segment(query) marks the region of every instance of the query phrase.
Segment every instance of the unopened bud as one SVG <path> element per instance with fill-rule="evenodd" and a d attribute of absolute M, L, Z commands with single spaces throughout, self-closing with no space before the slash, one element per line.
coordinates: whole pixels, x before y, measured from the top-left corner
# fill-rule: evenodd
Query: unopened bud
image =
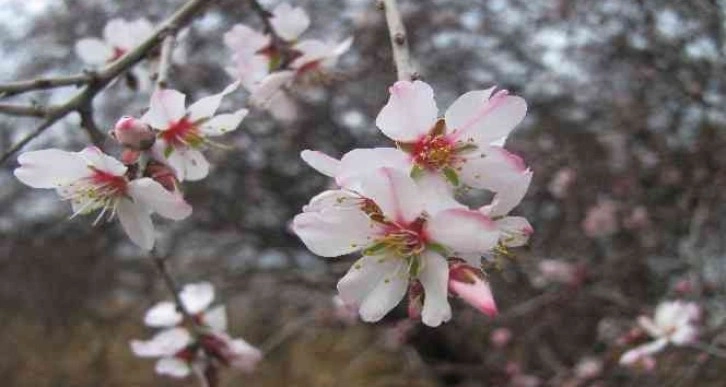
<path fill-rule="evenodd" d="M 483 274 L 480 269 L 471 266 L 457 259 L 450 261 L 449 270 L 449 281 L 448 286 L 450 292 L 457 295 L 483 313 L 491 317 L 495 316 L 498 312 L 490 287 L 487 281 L 483 278 Z"/>
<path fill-rule="evenodd" d="M 154 144 L 156 136 L 150 127 L 140 120 L 129 116 L 123 116 L 116 124 L 114 128 L 110 133 L 112 137 L 118 141 L 124 147 L 134 150 L 148 150 Z"/>

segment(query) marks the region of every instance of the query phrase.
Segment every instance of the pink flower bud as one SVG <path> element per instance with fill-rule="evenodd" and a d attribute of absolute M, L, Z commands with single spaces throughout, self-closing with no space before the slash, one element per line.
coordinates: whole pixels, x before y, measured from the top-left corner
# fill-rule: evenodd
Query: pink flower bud
<path fill-rule="evenodd" d="M 512 333 L 510 329 L 506 328 L 498 328 L 491 332 L 490 337 L 490 343 L 497 348 L 502 348 L 509 344 L 512 337 Z"/>
<path fill-rule="evenodd" d="M 118 141 L 123 146 L 135 150 L 148 150 L 154 144 L 156 136 L 149 126 L 136 118 L 128 116 L 123 116 L 116 124 L 114 128 L 110 133 L 112 137 Z"/>
<path fill-rule="evenodd" d="M 449 291 L 459 296 L 465 301 L 488 316 L 493 317 L 498 313 L 494 298 L 488 283 L 482 277 L 481 270 L 458 261 L 450 264 L 449 277 Z"/>

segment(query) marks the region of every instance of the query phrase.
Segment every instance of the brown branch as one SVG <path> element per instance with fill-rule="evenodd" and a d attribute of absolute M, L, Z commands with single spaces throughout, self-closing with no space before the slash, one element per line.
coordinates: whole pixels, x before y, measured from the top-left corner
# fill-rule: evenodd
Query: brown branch
<path fill-rule="evenodd" d="M 0 84 L 0 98 L 3 98 L 31 91 L 71 86 L 80 86 L 86 84 L 92 80 L 94 76 L 92 72 L 85 72 L 68 76 L 43 78 Z"/>
<path fill-rule="evenodd" d="M 42 118 L 46 116 L 52 108 L 45 108 L 41 106 L 37 105 L 4 104 L 0 104 L 0 114 L 15 116 L 37 117 Z"/>
<path fill-rule="evenodd" d="M 162 46 L 156 78 L 156 82 L 157 88 L 163 89 L 168 87 L 168 81 L 172 64 L 172 55 L 176 40 L 175 34 L 169 34 L 164 40 Z"/>
<path fill-rule="evenodd" d="M 95 121 L 92 100 L 89 100 L 88 103 L 81 107 L 77 110 L 81 120 L 81 126 L 87 133 L 91 142 L 98 147 L 101 148 L 106 137 L 102 130 L 98 126 Z"/>
<path fill-rule="evenodd" d="M 172 295 L 177 309 L 184 317 L 187 321 L 191 323 L 193 327 L 197 327 L 192 315 L 191 315 L 182 301 L 179 294 L 180 288 L 177 282 L 171 273 L 167 265 L 167 257 L 159 255 L 154 249 L 150 253 L 150 257 L 151 257 L 159 274 L 162 278 L 165 285 Z"/>
<path fill-rule="evenodd" d="M 383 9 L 388 27 L 392 49 L 394 62 L 396 67 L 398 80 L 412 81 L 421 77 L 416 71 L 411 61 L 408 39 L 401 15 L 398 9 L 396 0 L 379 0 L 378 6 Z"/>
<path fill-rule="evenodd" d="M 0 165 L 8 160 L 11 156 L 54 124 L 71 112 L 82 109 L 100 92 L 116 78 L 141 60 L 152 50 L 156 47 L 168 36 L 175 34 L 177 30 L 187 24 L 213 0 L 190 0 L 163 23 L 159 27 L 146 41 L 116 61 L 108 65 L 96 73 L 90 73 L 92 77 L 84 88 L 67 102 L 50 112 L 42 123 L 32 132 L 4 153 L 0 160 Z"/>

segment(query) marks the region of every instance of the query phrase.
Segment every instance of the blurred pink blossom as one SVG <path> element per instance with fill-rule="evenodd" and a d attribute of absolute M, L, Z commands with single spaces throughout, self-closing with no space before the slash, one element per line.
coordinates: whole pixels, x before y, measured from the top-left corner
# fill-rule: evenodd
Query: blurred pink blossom
<path fill-rule="evenodd" d="M 502 348 L 509 344 L 512 338 L 512 333 L 509 328 L 501 327 L 503 328 L 498 328 L 492 331 L 490 335 L 490 341 L 494 347 L 498 348 Z"/>
<path fill-rule="evenodd" d="M 638 206 L 633 209 L 629 215 L 625 218 L 623 222 L 626 229 L 633 230 L 645 229 L 649 228 L 651 224 L 647 208 L 642 206 Z"/>
<path fill-rule="evenodd" d="M 600 199 L 596 205 L 588 209 L 586 217 L 582 223 L 582 227 L 585 234 L 592 238 L 602 237 L 611 235 L 618 231 L 619 228 L 616 214 L 618 207 L 618 203 L 609 199 Z"/>
<path fill-rule="evenodd" d="M 570 187 L 574 181 L 576 177 L 576 173 L 574 169 L 570 167 L 563 167 L 555 173 L 555 175 L 550 182 L 548 186 L 549 192 L 556 198 L 561 199 L 566 197 L 568 193 Z"/>
<path fill-rule="evenodd" d="M 584 280 L 586 275 L 586 271 L 584 266 L 560 260 L 552 259 L 543 259 L 538 264 L 539 273 L 535 280 L 536 284 L 543 286 L 552 283 L 556 283 L 568 285 L 575 287 L 580 285 Z"/>

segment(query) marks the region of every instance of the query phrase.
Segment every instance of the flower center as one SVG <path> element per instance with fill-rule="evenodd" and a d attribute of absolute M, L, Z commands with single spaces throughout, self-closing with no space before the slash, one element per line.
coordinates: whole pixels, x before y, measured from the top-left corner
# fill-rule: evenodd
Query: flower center
<path fill-rule="evenodd" d="M 420 254 L 426 249 L 428 240 L 423 229 L 425 222 L 425 218 L 419 218 L 407 225 L 403 226 L 396 224 L 390 224 L 384 235 L 378 239 L 376 244 L 379 248 L 384 249 L 402 258 L 406 258 L 416 256 Z"/>
<path fill-rule="evenodd" d="M 113 52 L 111 58 L 106 62 L 109 63 L 114 62 L 124 55 L 125 55 L 127 51 L 121 48 L 117 47 L 113 47 Z"/>
<path fill-rule="evenodd" d="M 172 146 L 179 146 L 184 145 L 192 147 L 197 147 L 203 143 L 203 138 L 201 135 L 197 126 L 185 117 L 174 123 L 166 130 L 160 133 L 160 137 Z"/>
<path fill-rule="evenodd" d="M 454 152 L 454 143 L 442 135 L 433 135 L 429 134 L 418 141 L 413 145 L 412 154 L 415 163 L 423 168 L 431 170 L 439 170 L 451 163 Z"/>
<path fill-rule="evenodd" d="M 96 169 L 93 169 L 93 174 L 89 177 L 93 187 L 89 191 L 89 195 L 92 190 L 95 196 L 113 198 L 126 195 L 128 190 L 128 183 L 125 177 L 114 175 L 110 173 Z"/>

